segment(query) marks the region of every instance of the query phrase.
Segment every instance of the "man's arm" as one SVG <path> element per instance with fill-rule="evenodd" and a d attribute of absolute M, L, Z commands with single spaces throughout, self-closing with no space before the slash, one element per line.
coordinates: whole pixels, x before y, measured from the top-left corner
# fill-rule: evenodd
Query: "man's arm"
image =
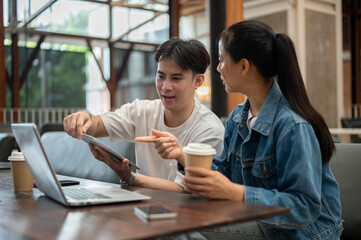
<path fill-rule="evenodd" d="M 103 137 L 108 136 L 108 134 L 103 123 L 102 119 L 98 116 L 93 115 L 87 111 L 85 110 L 81 110 L 66 117 L 63 122 L 64 126 L 64 130 L 71 136 L 75 138 L 81 139 L 83 133 L 86 133 L 95 137 Z"/>
<path fill-rule="evenodd" d="M 135 179 L 133 185 L 133 186 L 140 187 L 155 189 L 167 191 L 178 192 L 184 192 L 182 187 L 180 186 L 176 183 L 175 182 L 160 178 L 156 178 L 147 176 L 139 173 L 136 173 Z"/>
<path fill-rule="evenodd" d="M 100 148 L 94 148 L 90 143 L 89 145 L 91 151 L 95 158 L 107 164 L 123 181 L 127 181 L 131 175 L 131 169 L 129 165 L 129 159 L 124 159 L 121 163 L 117 162 L 104 150 Z M 132 186 L 140 187 L 149 188 L 168 191 L 179 192 L 183 192 L 183 188 L 177 184 L 175 182 L 160 178 L 149 177 L 139 173 L 136 173 L 134 181 Z"/>

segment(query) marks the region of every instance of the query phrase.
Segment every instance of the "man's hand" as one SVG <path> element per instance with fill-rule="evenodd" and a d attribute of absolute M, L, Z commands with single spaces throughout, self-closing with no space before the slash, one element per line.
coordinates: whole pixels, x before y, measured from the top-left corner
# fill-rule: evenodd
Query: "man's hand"
<path fill-rule="evenodd" d="M 125 181 L 128 180 L 131 174 L 131 170 L 128 159 L 123 159 L 122 163 L 115 161 L 110 154 L 101 148 L 99 147 L 94 148 L 94 147 L 91 143 L 88 144 L 92 153 L 95 158 L 107 164 L 121 179 Z"/>
<path fill-rule="evenodd" d="M 64 130 L 71 136 L 75 138 L 81 139 L 82 135 L 82 134 L 87 132 L 89 128 L 93 126 L 92 118 L 90 113 L 84 110 L 80 111 L 72 114 L 64 118 L 63 125 L 64 123 Z"/>
<path fill-rule="evenodd" d="M 136 143 L 137 142 L 154 142 L 158 153 L 162 158 L 167 159 L 176 159 L 180 164 L 184 165 L 184 155 L 182 149 L 182 147 L 175 136 L 168 132 L 164 132 L 153 129 L 152 130 L 152 134 L 155 136 L 151 136 L 139 137 L 135 138 Z"/>

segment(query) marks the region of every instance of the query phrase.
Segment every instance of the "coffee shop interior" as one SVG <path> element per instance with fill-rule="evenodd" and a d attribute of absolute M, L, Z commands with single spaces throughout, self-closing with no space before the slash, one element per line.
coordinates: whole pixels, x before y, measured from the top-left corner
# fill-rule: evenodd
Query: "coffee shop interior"
<path fill-rule="evenodd" d="M 63 122 L 64 117 L 81 109 L 86 109 L 94 115 L 113 110 L 136 99 L 158 99 L 155 82 L 157 65 L 154 59 L 154 52 L 160 44 L 172 37 L 199 40 L 205 45 L 211 57 L 211 63 L 205 74 L 205 82 L 196 91 L 196 97 L 225 123 L 232 110 L 246 99 L 242 94 L 225 92 L 220 76 L 216 69 L 218 62 L 217 38 L 226 27 L 243 20 L 260 20 L 271 26 L 275 32 L 288 34 L 294 43 L 300 68 L 311 103 L 324 118 L 334 139 L 336 150 L 330 163 L 334 175 L 340 186 L 344 231 L 340 239 L 361 239 L 361 191 L 360 187 L 361 151 L 361 1 L 353 0 L 122 0 L 2 0 L 0 7 L 0 161 L 1 165 L 0 212 L 0 239 L 54 239 L 134 239 L 157 238 L 238 222 L 285 214 L 279 209 L 265 213 L 259 208 L 245 205 L 243 209 L 236 209 L 244 218 L 230 219 L 230 209 L 221 202 L 207 202 L 203 200 L 185 199 L 181 195 L 145 190 L 136 190 L 146 195 L 151 195 L 154 202 L 165 204 L 177 211 L 182 208 L 182 201 L 186 201 L 184 209 L 190 214 L 198 208 L 210 209 L 219 208 L 214 214 L 194 217 L 197 227 L 186 221 L 188 215 L 178 212 L 180 222 L 139 222 L 131 210 L 134 205 L 128 204 L 90 207 L 70 210 L 43 197 L 41 192 L 23 193 L 14 193 L 8 158 L 14 152 L 20 151 L 11 129 L 11 123 L 34 123 L 38 128 L 42 142 L 55 171 L 60 177 L 69 176 L 85 181 L 96 181 L 117 184 L 120 180 L 112 170 L 94 159 L 87 145 L 69 137 L 64 133 Z M 112 142 L 105 137 L 102 141 L 131 159 L 135 159 L 134 142 Z M 174 199 L 174 203 L 168 203 L 169 198 Z M 252 216 L 243 215 L 254 211 Z"/>

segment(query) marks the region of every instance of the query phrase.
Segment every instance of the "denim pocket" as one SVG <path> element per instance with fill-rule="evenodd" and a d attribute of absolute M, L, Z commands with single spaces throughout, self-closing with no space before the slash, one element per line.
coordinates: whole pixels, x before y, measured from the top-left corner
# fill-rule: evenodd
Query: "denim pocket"
<path fill-rule="evenodd" d="M 276 161 L 274 157 L 272 155 L 271 157 L 259 159 L 256 159 L 253 164 L 252 173 L 254 176 L 259 178 L 266 179 L 272 177 L 276 172 Z"/>
<path fill-rule="evenodd" d="M 258 183 L 262 185 L 266 188 L 269 189 L 275 187 L 276 183 L 277 183 L 276 174 L 276 160 L 273 155 L 271 157 L 259 159 L 256 159 L 253 164 L 252 171 L 251 170 L 252 175 L 258 179 Z"/>

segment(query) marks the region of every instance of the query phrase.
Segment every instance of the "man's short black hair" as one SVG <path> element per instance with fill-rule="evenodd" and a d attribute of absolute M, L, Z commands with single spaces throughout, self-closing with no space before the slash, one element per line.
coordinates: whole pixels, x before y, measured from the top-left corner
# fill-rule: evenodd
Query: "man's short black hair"
<path fill-rule="evenodd" d="M 191 70 L 197 74 L 204 74 L 207 68 L 210 63 L 210 57 L 204 45 L 199 41 L 194 39 L 190 40 L 183 40 L 179 38 L 171 38 L 159 46 L 154 56 L 155 61 L 158 62 L 162 59 L 169 58 L 174 60 L 184 71 Z"/>

